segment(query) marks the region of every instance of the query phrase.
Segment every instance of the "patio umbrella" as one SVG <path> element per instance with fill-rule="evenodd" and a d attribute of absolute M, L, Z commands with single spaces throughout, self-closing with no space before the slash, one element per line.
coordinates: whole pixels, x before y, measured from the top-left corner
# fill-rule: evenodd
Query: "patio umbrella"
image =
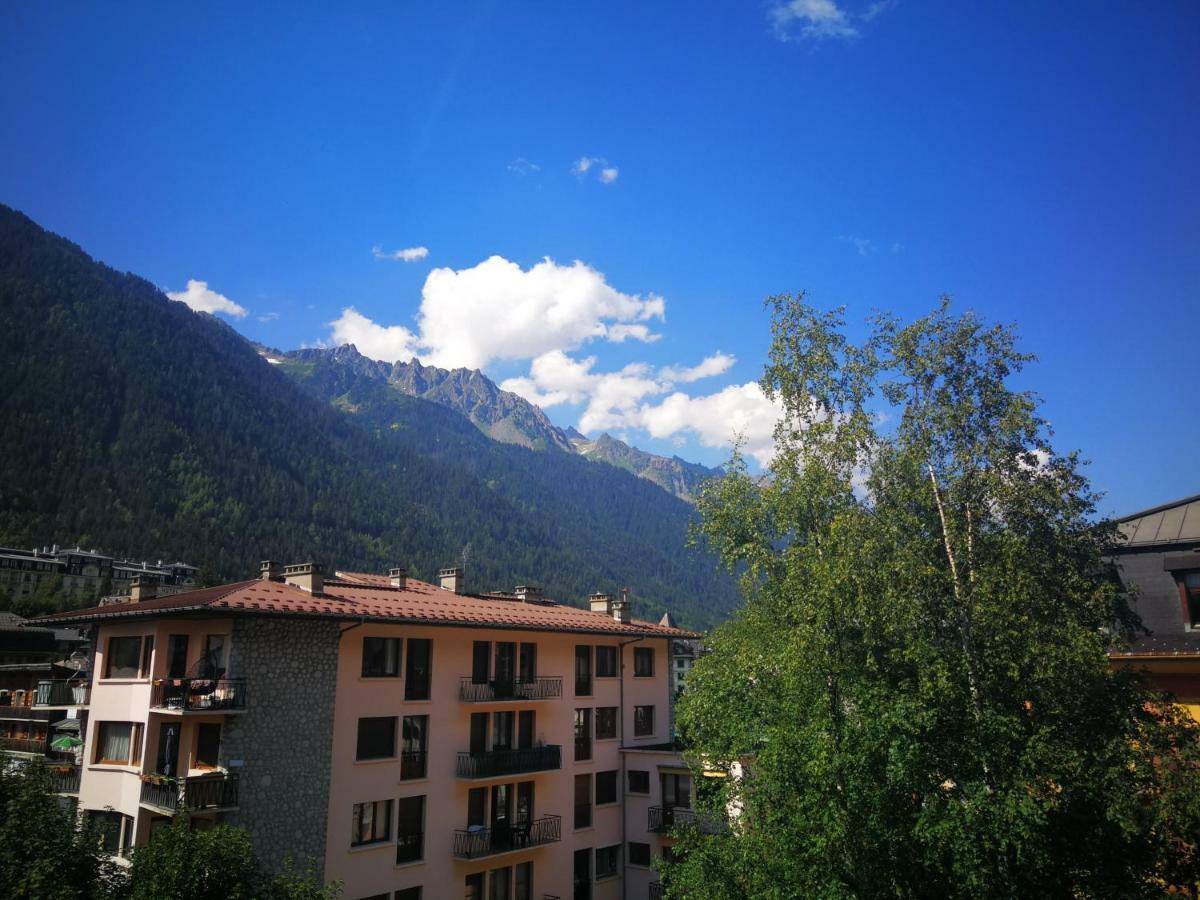
<path fill-rule="evenodd" d="M 163 739 L 164 743 L 163 754 L 164 759 L 163 774 L 170 776 L 174 775 L 175 761 L 175 749 L 176 729 L 173 725 L 166 729 L 165 735 Z"/>
<path fill-rule="evenodd" d="M 83 741 L 79 737 L 72 735 L 64 735 L 57 738 L 51 742 L 50 747 L 56 750 L 70 750 L 82 745 Z"/>

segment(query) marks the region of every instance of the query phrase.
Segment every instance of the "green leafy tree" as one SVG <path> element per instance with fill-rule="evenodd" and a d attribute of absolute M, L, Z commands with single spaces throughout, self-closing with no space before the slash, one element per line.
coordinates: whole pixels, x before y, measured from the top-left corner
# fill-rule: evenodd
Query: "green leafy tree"
<path fill-rule="evenodd" d="M 148 844 L 136 849 L 132 855 L 131 878 L 132 883 L 131 900 L 156 900 L 167 897 L 177 900 L 252 900 L 260 895 L 261 888 L 256 856 L 244 829 L 223 825 L 203 830 L 191 828 L 187 815 L 176 815 L 168 827 L 159 830 Z"/>
<path fill-rule="evenodd" d="M 1018 351 L 1014 330 L 952 313 L 948 303 L 908 325 L 881 315 L 861 346 L 849 340 L 841 312 L 820 313 L 796 297 L 773 297 L 773 342 L 762 386 L 783 410 L 768 478 L 755 479 L 736 455 L 731 476 L 704 489 L 700 533 L 741 578 L 746 607 L 711 638 L 712 651 L 693 668 L 677 715 L 698 779 L 706 767 L 723 766 L 731 775 L 703 793 L 712 812 L 736 812 L 730 827 L 712 836 L 686 830 L 662 874 L 670 897 L 969 898 L 1156 896 L 1200 879 L 1200 755 L 1196 723 L 1107 664 L 1106 648 L 1136 627 L 1104 556 L 1116 533 L 1095 520 L 1095 500 L 1076 455 L 1055 453 L 1035 396 L 1010 386 L 1030 357 Z"/>
<path fill-rule="evenodd" d="M 95 825 L 78 821 L 72 811 L 64 807 L 51 791 L 50 776 L 42 764 L 33 763 L 26 766 L 0 765 L 0 882 L 5 896 L 19 900 L 90 900 L 120 896 L 124 883 L 122 872 L 101 854 L 100 832 Z"/>
<path fill-rule="evenodd" d="M 342 893 L 342 882 L 333 882 L 327 885 L 323 885 L 313 862 L 303 869 L 298 869 L 291 859 L 287 859 L 281 871 L 272 880 L 267 896 L 267 900 L 338 900 Z"/>

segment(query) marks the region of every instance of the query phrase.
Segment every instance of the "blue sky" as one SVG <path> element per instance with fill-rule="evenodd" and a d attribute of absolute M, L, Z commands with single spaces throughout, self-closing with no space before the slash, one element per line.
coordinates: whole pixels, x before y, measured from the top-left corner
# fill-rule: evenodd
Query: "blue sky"
<path fill-rule="evenodd" d="M 349 338 L 376 355 L 416 352 L 435 363 L 477 365 L 508 386 L 542 400 L 556 422 L 607 428 L 646 448 L 715 464 L 732 420 L 761 433 L 766 413 L 753 391 L 769 340 L 763 297 L 804 288 L 819 306 L 846 305 L 855 330 L 874 307 L 910 317 L 933 308 L 942 292 L 989 318 L 1015 322 L 1038 362 L 1025 379 L 1042 394 L 1060 447 L 1083 450 L 1108 512 L 1127 512 L 1200 490 L 1200 417 L 1194 346 L 1200 326 L 1200 7 L 1195 2 L 994 4 L 797 2 L 348 5 L 336 13 L 292 5 L 4 4 L 0 18 L 0 198 L 117 268 L 136 272 L 200 305 L 225 299 L 247 314 L 227 319 L 249 337 L 283 349 Z"/>

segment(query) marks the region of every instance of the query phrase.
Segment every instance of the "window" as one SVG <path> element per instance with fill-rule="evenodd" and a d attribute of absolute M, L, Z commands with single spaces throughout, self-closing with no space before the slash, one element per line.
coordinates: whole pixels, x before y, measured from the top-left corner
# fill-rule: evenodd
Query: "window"
<path fill-rule="evenodd" d="M 595 736 L 597 740 L 618 738 L 618 709 L 614 707 L 601 707 L 595 709 Z"/>
<path fill-rule="evenodd" d="M 492 715 L 493 729 L 492 750 L 509 750 L 513 748 L 514 726 L 515 716 L 513 710 L 496 711 Z"/>
<path fill-rule="evenodd" d="M 492 870 L 489 874 L 490 887 L 489 892 L 489 900 L 510 900 L 511 866 Z"/>
<path fill-rule="evenodd" d="M 101 832 L 101 848 L 103 852 L 123 857 L 127 857 L 133 845 L 133 818 L 113 811 L 90 811 L 89 815 L 99 823 Z"/>
<path fill-rule="evenodd" d="M 425 795 L 415 797 L 401 798 L 398 802 L 397 851 L 396 864 L 416 861 L 423 858 L 423 834 L 425 803 Z"/>
<path fill-rule="evenodd" d="M 357 749 L 356 760 L 364 760 L 393 758 L 396 754 L 396 731 L 397 721 L 396 717 L 363 717 L 358 720 Z"/>
<path fill-rule="evenodd" d="M 374 678 L 391 677 L 399 677 L 400 670 L 401 643 L 399 638 L 375 637 L 364 637 L 362 655 L 362 676 Z"/>
<path fill-rule="evenodd" d="M 138 765 L 141 760 L 141 749 L 142 727 L 141 723 L 101 722 L 97 724 L 97 746 L 95 760 L 98 764 L 121 765 Z"/>
<path fill-rule="evenodd" d="M 615 876 L 618 872 L 620 844 L 595 849 L 595 876 L 596 880 Z"/>
<path fill-rule="evenodd" d="M 197 731 L 195 763 L 197 768 L 217 768 L 221 738 L 221 725 L 212 723 L 199 723 Z"/>
<path fill-rule="evenodd" d="M 592 823 L 592 777 L 590 773 L 576 774 L 574 784 L 574 825 L 575 829 L 590 827 Z"/>
<path fill-rule="evenodd" d="M 425 778 L 427 765 L 428 715 L 418 716 L 404 716 L 402 724 L 402 734 L 401 779 Z"/>
<path fill-rule="evenodd" d="M 1200 573 L 1186 573 L 1184 577 L 1183 587 L 1187 600 L 1187 610 L 1189 618 L 1189 624 L 1192 629 L 1200 629 Z"/>
<path fill-rule="evenodd" d="M 487 684 L 489 679 L 491 647 L 489 641 L 474 641 L 472 657 L 472 684 Z"/>
<path fill-rule="evenodd" d="M 514 900 L 533 900 L 533 883 L 532 862 L 525 862 L 517 865 L 515 871 Z"/>
<path fill-rule="evenodd" d="M 650 864 L 650 847 L 648 843 L 630 842 L 628 846 L 628 864 L 634 866 L 648 867 Z"/>
<path fill-rule="evenodd" d="M 430 700 L 431 652 L 431 641 L 427 639 L 410 639 L 408 641 L 408 654 L 405 673 L 405 700 Z"/>
<path fill-rule="evenodd" d="M 691 777 L 687 774 L 666 773 L 661 775 L 662 806 L 666 808 L 691 808 Z"/>
<path fill-rule="evenodd" d="M 536 682 L 537 677 L 536 652 L 538 646 L 534 643 L 521 643 L 519 661 L 519 678 L 522 683 L 529 684 Z"/>
<path fill-rule="evenodd" d="M 351 846 L 360 846 L 390 841 L 392 824 L 393 801 L 388 800 L 354 804 L 353 809 Z"/>
<path fill-rule="evenodd" d="M 467 823 L 468 827 L 483 827 L 486 820 L 486 810 L 487 788 L 471 788 L 468 794 L 468 808 Z"/>
<path fill-rule="evenodd" d="M 654 705 L 646 705 L 644 706 L 635 706 L 634 725 L 634 733 L 635 737 L 654 735 Z"/>
<path fill-rule="evenodd" d="M 422 900 L 422 887 L 418 886 L 395 891 L 394 900 Z"/>
<path fill-rule="evenodd" d="M 168 636 L 167 655 L 167 678 L 185 678 L 187 671 L 188 635 L 173 634 Z"/>
<path fill-rule="evenodd" d="M 575 655 L 575 696 L 592 696 L 592 682 L 591 653 L 592 649 L 590 645 L 577 645 Z"/>
<path fill-rule="evenodd" d="M 141 647 L 142 639 L 139 635 L 131 637 L 113 637 L 108 640 L 108 652 L 105 664 L 105 677 L 116 679 L 130 679 L 139 677 L 141 656 Z"/>
<path fill-rule="evenodd" d="M 597 646 L 595 649 L 596 677 L 616 677 L 618 673 L 617 668 L 617 648 L 612 646 Z"/>
<path fill-rule="evenodd" d="M 634 647 L 634 677 L 652 677 L 654 674 L 654 647 Z"/>
<path fill-rule="evenodd" d="M 591 759 L 591 720 L 592 710 L 588 708 L 575 710 L 575 741 L 574 760 L 583 761 Z"/>
<path fill-rule="evenodd" d="M 466 900 L 483 900 L 484 896 L 484 877 L 483 873 L 475 873 L 466 876 L 464 884 L 465 888 L 464 896 Z"/>
<path fill-rule="evenodd" d="M 629 793 L 642 794 L 649 794 L 650 790 L 649 772 L 646 770 L 628 770 L 628 789 Z"/>
<path fill-rule="evenodd" d="M 152 667 L 154 643 L 154 638 L 152 634 L 144 638 L 141 651 L 140 676 L 145 678 L 149 678 L 152 672 Z"/>
<path fill-rule="evenodd" d="M 596 806 L 617 803 L 617 784 L 618 770 L 596 772 L 595 800 Z"/>
<path fill-rule="evenodd" d="M 573 869 L 573 894 L 574 900 L 591 900 L 591 864 L 592 850 L 588 849 L 575 850 Z"/>

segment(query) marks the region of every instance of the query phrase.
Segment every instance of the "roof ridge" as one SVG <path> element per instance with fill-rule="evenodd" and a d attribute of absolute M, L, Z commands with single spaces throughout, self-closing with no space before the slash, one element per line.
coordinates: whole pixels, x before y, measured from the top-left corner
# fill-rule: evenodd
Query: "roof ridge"
<path fill-rule="evenodd" d="M 1114 519 L 1113 522 L 1118 524 L 1141 518 L 1176 507 L 1186 505 L 1193 502 L 1200 501 L 1200 493 L 1193 495 L 1178 499 L 1149 508 Z"/>

